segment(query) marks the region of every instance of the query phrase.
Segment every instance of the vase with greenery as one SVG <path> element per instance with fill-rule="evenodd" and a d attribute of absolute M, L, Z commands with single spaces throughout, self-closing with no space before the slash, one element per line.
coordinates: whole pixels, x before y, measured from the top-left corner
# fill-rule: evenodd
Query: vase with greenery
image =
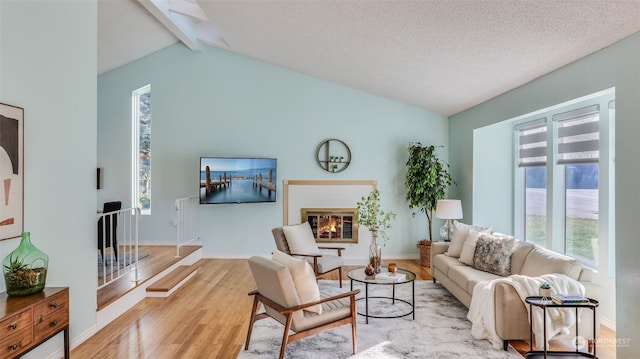
<path fill-rule="evenodd" d="M 409 158 L 406 164 L 407 168 L 407 172 L 405 182 L 405 187 L 407 191 L 406 198 L 409 202 L 409 207 L 414 215 L 419 211 L 425 213 L 427 218 L 429 234 L 429 240 L 433 240 L 432 228 L 435 208 L 438 200 L 445 198 L 447 188 L 453 184 L 455 184 L 449 172 L 449 164 L 441 160 L 438 156 L 436 152 L 437 147 L 432 145 L 428 146 L 423 146 L 419 141 L 408 145 Z"/>
<path fill-rule="evenodd" d="M 379 204 L 380 192 L 376 187 L 367 197 L 363 197 L 357 204 L 358 214 L 358 224 L 368 228 L 372 235 L 372 240 L 369 252 L 369 263 L 374 269 L 376 273 L 380 273 L 381 261 L 381 248 L 377 240 L 379 236 L 385 246 L 389 238 L 386 232 L 391 226 L 391 221 L 396 218 L 396 214 L 390 211 L 385 211 L 381 209 Z"/>
<path fill-rule="evenodd" d="M 18 247 L 13 251 L 7 255 L 3 261 L 3 270 L 7 294 L 9 296 L 23 296 L 37 293 L 43 290 L 45 286 L 48 264 L 48 255 L 37 248 L 31 243 L 29 232 L 24 232 L 21 237 L 21 241 Z"/>

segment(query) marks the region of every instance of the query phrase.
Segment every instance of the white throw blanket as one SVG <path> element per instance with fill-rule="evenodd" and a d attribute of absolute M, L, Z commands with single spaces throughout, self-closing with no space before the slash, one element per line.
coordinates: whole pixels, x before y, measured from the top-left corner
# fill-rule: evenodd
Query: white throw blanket
<path fill-rule="evenodd" d="M 552 293 L 568 293 L 585 295 L 585 288 L 581 283 L 565 275 L 557 274 L 549 274 L 538 277 L 531 277 L 519 275 L 513 275 L 509 277 L 480 282 L 474 287 L 472 299 L 467 317 L 472 323 L 472 335 L 477 339 L 489 339 L 496 350 L 502 347 L 502 339 L 497 335 L 495 325 L 495 284 L 501 282 L 508 283 L 513 286 L 525 305 L 529 313 L 529 305 L 524 302 L 526 296 L 538 296 L 540 283 L 545 282 L 550 284 Z M 575 309 L 547 308 L 547 340 L 558 334 L 569 334 L 569 328 L 578 322 L 582 309 L 578 310 L 578 319 L 575 314 Z M 543 313 L 541 309 L 534 306 L 533 313 L 533 331 L 536 347 L 542 348 L 543 342 Z"/>

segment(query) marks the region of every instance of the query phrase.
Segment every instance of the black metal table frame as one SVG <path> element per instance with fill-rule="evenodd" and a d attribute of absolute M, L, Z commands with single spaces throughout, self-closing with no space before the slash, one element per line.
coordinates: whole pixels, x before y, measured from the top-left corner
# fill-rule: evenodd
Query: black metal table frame
<path fill-rule="evenodd" d="M 365 292 L 364 297 L 358 298 L 355 301 L 365 300 L 365 313 L 357 312 L 360 315 L 364 316 L 366 324 L 368 324 L 370 318 L 388 319 L 405 317 L 412 314 L 413 321 L 415 318 L 415 275 L 413 272 L 403 269 L 398 269 L 400 270 L 412 274 L 412 279 L 398 282 L 389 282 L 370 280 L 361 280 L 349 276 L 350 280 L 350 290 L 353 290 L 353 281 L 365 284 Z M 411 309 L 407 312 L 399 315 L 389 316 L 369 315 L 369 299 L 391 299 L 394 306 L 396 301 L 409 305 Z M 390 285 L 392 286 L 392 297 L 384 296 L 377 296 L 369 297 L 369 285 L 381 285 L 385 286 Z M 395 289 L 396 285 L 408 284 L 411 283 L 412 289 L 412 297 L 411 302 L 404 299 L 396 298 L 395 293 Z M 356 269 L 364 271 L 364 267 Z"/>
<path fill-rule="evenodd" d="M 548 299 L 543 300 L 540 296 L 525 297 L 525 302 L 529 304 L 530 339 L 530 351 L 524 354 L 526 358 L 542 358 L 546 359 L 550 356 L 559 356 L 566 357 L 573 356 L 591 358 L 597 358 L 596 353 L 596 342 L 594 339 L 593 348 L 593 353 L 584 352 L 580 352 L 576 344 L 576 351 L 551 351 L 547 349 L 547 337 L 546 322 L 547 308 L 575 308 L 576 322 L 576 331 L 575 335 L 576 341 L 579 336 L 578 327 L 578 308 L 591 309 L 593 317 L 593 334 L 595 340 L 596 332 L 596 312 L 599 302 L 593 299 L 588 298 L 590 302 L 579 304 L 555 304 L 552 300 Z M 543 312 L 543 351 L 533 351 L 533 306 L 540 308 Z"/>

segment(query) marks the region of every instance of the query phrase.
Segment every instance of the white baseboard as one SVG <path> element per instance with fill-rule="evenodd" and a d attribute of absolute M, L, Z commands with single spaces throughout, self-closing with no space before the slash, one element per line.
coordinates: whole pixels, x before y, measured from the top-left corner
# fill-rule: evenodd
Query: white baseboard
<path fill-rule="evenodd" d="M 600 324 L 615 332 L 616 330 L 616 322 L 604 317 L 600 317 Z"/>

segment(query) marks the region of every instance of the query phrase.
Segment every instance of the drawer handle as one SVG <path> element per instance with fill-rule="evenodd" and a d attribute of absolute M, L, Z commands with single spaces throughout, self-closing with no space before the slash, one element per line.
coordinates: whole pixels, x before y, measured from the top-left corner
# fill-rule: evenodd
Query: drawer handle
<path fill-rule="evenodd" d="M 55 321 L 50 322 L 50 326 L 53 327 L 57 326 L 58 325 L 58 321 L 57 320 L 53 320 Z"/>
<path fill-rule="evenodd" d="M 9 328 L 13 330 L 15 330 L 17 327 L 17 323 L 12 323 L 14 324 L 9 325 Z"/>
<path fill-rule="evenodd" d="M 55 303 L 51 303 L 50 306 L 50 307 L 54 309 L 57 308 L 58 304 L 54 302 Z"/>
<path fill-rule="evenodd" d="M 19 345 L 17 344 L 12 344 L 9 348 L 10 350 L 14 350 L 18 349 Z"/>

